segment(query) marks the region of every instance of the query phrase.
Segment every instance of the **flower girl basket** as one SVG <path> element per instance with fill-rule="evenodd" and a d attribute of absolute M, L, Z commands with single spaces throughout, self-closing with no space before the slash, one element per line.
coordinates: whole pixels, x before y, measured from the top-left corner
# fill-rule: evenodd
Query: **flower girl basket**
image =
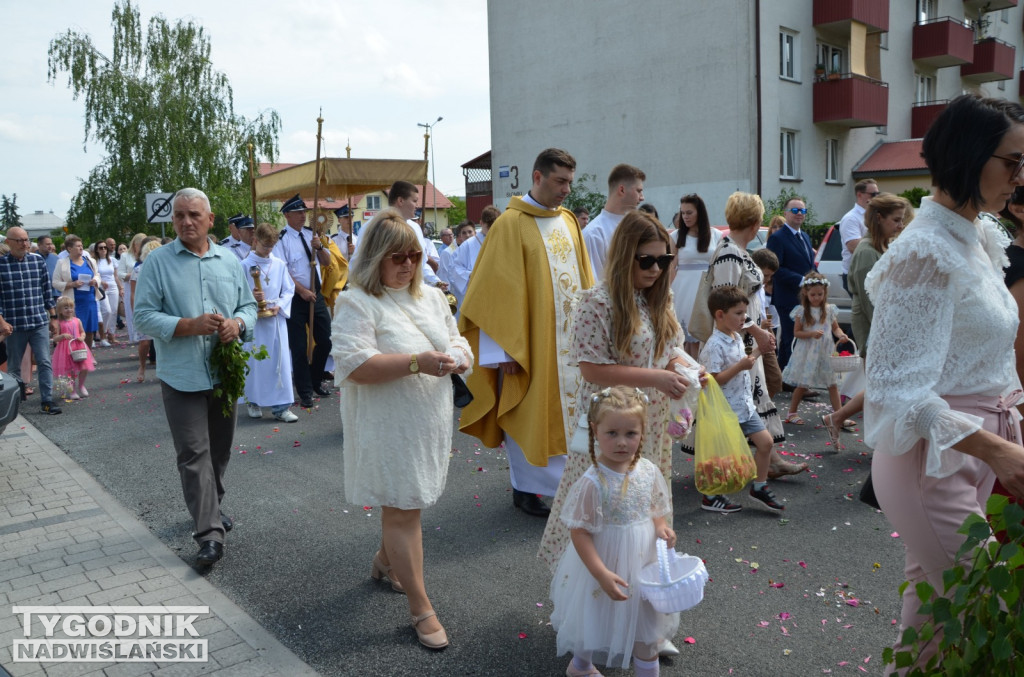
<path fill-rule="evenodd" d="M 832 370 L 837 373 L 855 371 L 860 368 L 862 360 L 858 354 L 858 350 L 856 344 L 851 338 L 844 342 L 850 343 L 853 347 L 852 355 L 840 355 L 836 353 L 831 356 L 831 362 Z"/>
<path fill-rule="evenodd" d="M 708 579 L 708 573 L 701 559 L 697 557 L 668 550 L 666 541 L 659 538 L 657 542 L 657 561 L 644 567 L 640 575 L 640 590 L 644 598 L 648 600 L 656 611 L 663 613 L 675 613 L 687 610 L 699 604 L 703 598 L 704 586 Z"/>

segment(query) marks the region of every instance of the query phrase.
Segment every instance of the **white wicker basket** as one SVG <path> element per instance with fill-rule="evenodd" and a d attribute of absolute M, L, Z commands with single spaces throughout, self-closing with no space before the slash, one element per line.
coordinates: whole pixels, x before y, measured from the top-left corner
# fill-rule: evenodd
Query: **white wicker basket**
<path fill-rule="evenodd" d="M 82 348 L 80 349 L 75 349 L 70 351 L 71 359 L 75 362 L 79 362 L 83 361 L 87 358 L 88 354 L 88 348 Z"/>
<path fill-rule="evenodd" d="M 640 576 L 640 592 L 656 610 L 662 613 L 676 613 L 690 609 L 702 601 L 704 586 L 708 579 L 708 573 L 701 559 L 697 557 L 668 550 L 666 542 L 662 539 L 657 539 L 658 561 L 643 567 Z"/>
<path fill-rule="evenodd" d="M 847 342 L 853 345 L 853 355 L 847 356 L 842 356 L 834 353 L 831 357 L 831 362 L 832 370 L 837 373 L 854 371 L 860 368 L 861 364 L 861 359 L 858 354 L 858 350 L 856 344 L 851 338 L 844 342 Z"/>

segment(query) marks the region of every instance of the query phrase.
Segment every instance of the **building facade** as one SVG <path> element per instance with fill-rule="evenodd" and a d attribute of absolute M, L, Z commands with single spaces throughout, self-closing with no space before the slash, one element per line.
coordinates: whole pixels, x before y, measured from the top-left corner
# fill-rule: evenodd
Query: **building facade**
<path fill-rule="evenodd" d="M 837 220 L 852 205 L 856 167 L 879 165 L 868 161 L 883 144 L 921 137 L 948 100 L 967 90 L 1018 101 L 1024 89 L 1019 73 L 1024 35 L 1024 12 L 1015 0 L 652 0 L 637 4 L 600 0 L 551 3 L 535 0 L 512 3 L 488 0 L 494 202 L 500 207 L 529 188 L 533 158 L 546 146 L 565 148 L 577 158 L 577 173 L 594 173 L 601 184 L 615 163 L 626 162 L 642 168 L 647 174 L 645 197 L 663 214 L 675 212 L 681 195 L 697 192 L 706 200 L 713 223 L 722 223 L 725 200 L 735 190 L 758 192 L 767 201 L 790 189 L 810 200 L 818 222 Z"/>

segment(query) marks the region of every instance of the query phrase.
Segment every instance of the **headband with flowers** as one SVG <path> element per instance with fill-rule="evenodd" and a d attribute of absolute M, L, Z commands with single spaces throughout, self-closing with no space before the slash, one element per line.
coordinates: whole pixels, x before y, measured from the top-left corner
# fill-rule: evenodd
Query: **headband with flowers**
<path fill-rule="evenodd" d="M 597 402 L 600 400 L 611 396 L 612 387 L 607 387 L 594 393 L 591 397 L 592 402 Z M 634 397 L 641 400 L 646 404 L 649 404 L 649 398 L 640 388 L 634 388 Z"/>
<path fill-rule="evenodd" d="M 801 280 L 800 287 L 812 286 L 816 285 L 825 286 L 825 287 L 829 286 L 829 282 L 827 278 L 814 278 L 808 277 Z"/>

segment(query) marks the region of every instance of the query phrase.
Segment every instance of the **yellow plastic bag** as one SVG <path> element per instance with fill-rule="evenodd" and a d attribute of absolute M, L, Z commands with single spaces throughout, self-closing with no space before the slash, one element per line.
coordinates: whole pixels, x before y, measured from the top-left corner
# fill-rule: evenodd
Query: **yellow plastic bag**
<path fill-rule="evenodd" d="M 709 378 L 706 387 L 700 392 L 696 416 L 695 437 L 695 483 L 697 490 L 706 495 L 727 494 L 738 491 L 756 477 L 756 466 L 736 416 L 714 378 Z"/>

